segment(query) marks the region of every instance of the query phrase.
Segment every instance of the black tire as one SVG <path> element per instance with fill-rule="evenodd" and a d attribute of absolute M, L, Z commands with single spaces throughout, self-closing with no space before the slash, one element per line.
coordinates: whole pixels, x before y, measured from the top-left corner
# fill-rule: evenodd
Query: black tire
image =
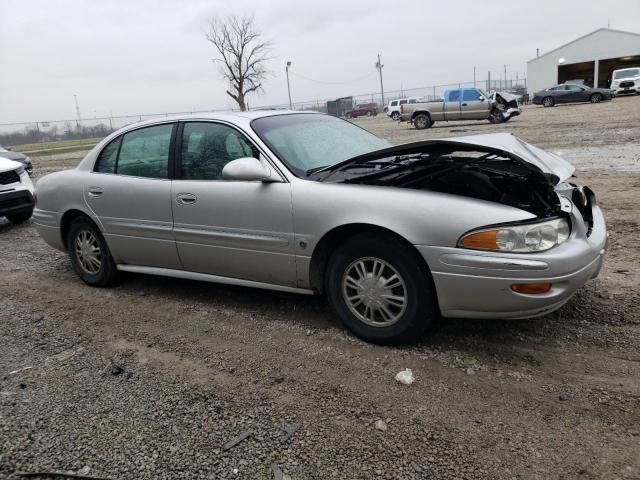
<path fill-rule="evenodd" d="M 510 116 L 508 117 L 504 117 L 503 122 L 508 122 L 512 117 Z"/>
<path fill-rule="evenodd" d="M 373 112 L 371 111 L 367 111 L 367 115 L 368 117 L 372 117 L 373 116 Z"/>
<path fill-rule="evenodd" d="M 352 114 L 350 113 L 346 113 L 345 115 L 347 119 L 351 119 L 352 118 Z"/>
<path fill-rule="evenodd" d="M 601 102 L 603 98 L 602 94 L 598 93 L 595 93 L 590 96 L 590 102 L 593 103 L 599 103 Z"/>
<path fill-rule="evenodd" d="M 395 121 L 399 120 L 400 118 L 400 113 L 396 111 L 392 113 L 391 118 Z"/>
<path fill-rule="evenodd" d="M 118 272 L 114 261 L 104 238 L 97 226 L 87 217 L 82 216 L 75 219 L 71 225 L 67 237 L 67 248 L 70 258 L 72 266 L 77 275 L 88 285 L 96 287 L 102 287 L 114 282 L 118 276 Z M 81 240 L 81 235 L 89 233 L 95 240 L 95 245 L 98 249 L 97 255 L 99 256 L 100 262 L 99 267 L 91 266 L 97 270 L 93 273 L 81 261 L 77 246 L 77 242 Z"/>
<path fill-rule="evenodd" d="M 413 123 L 415 128 L 418 129 L 423 129 L 430 128 L 433 124 L 429 115 L 425 113 L 421 113 L 416 115 L 413 119 Z"/>
<path fill-rule="evenodd" d="M 551 97 L 544 97 L 542 100 L 542 105 L 545 107 L 553 107 L 555 104 L 555 100 Z"/>
<path fill-rule="evenodd" d="M 435 289 L 431 275 L 418 253 L 392 235 L 380 235 L 376 236 L 361 234 L 349 239 L 339 246 L 330 258 L 325 278 L 325 288 L 329 301 L 346 327 L 363 340 L 373 343 L 391 345 L 415 342 L 427 328 L 439 323 L 440 316 Z M 349 287 L 344 287 L 343 283 L 349 271 L 353 271 L 351 267 L 359 261 L 368 261 L 373 263 L 374 259 L 382 260 L 392 268 L 387 273 L 396 272 L 403 283 L 401 288 L 405 299 L 403 310 L 396 312 L 398 317 L 395 323 L 380 326 L 370 325 L 354 314 L 346 298 Z M 383 320 L 382 310 L 378 308 L 372 314 Z"/>
<path fill-rule="evenodd" d="M 490 112 L 489 119 L 490 123 L 495 124 L 497 124 L 505 122 L 505 119 L 501 112 L 496 108 L 495 108 Z"/>
<path fill-rule="evenodd" d="M 17 214 L 7 215 L 7 219 L 12 223 L 15 224 L 19 224 L 24 222 L 31 218 L 33 211 L 28 211 L 30 212 L 19 213 Z"/>

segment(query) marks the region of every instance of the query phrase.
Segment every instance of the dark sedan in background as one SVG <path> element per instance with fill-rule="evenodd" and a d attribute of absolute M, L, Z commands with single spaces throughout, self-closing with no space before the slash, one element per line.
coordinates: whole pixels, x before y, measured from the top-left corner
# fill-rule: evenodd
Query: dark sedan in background
<path fill-rule="evenodd" d="M 605 100 L 610 100 L 614 97 L 611 89 L 597 88 L 591 88 L 585 85 L 569 84 L 560 84 L 534 93 L 532 103 L 546 107 L 551 107 L 559 103 L 566 103 L 585 102 L 598 103 Z"/>
<path fill-rule="evenodd" d="M 22 153 L 14 152 L 7 148 L 0 145 L 0 158 L 4 158 L 18 162 L 23 164 L 25 171 L 31 176 L 33 169 L 32 164 L 28 156 Z"/>

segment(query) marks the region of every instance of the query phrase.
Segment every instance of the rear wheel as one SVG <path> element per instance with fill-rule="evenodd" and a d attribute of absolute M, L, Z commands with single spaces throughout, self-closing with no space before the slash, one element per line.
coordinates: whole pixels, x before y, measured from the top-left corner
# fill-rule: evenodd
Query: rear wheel
<path fill-rule="evenodd" d="M 74 271 L 88 285 L 101 287 L 113 282 L 117 277 L 118 271 L 103 236 L 95 224 L 88 217 L 79 217 L 73 221 L 70 227 L 67 239 L 67 248 Z"/>
<path fill-rule="evenodd" d="M 7 215 L 7 219 L 14 224 L 19 224 L 24 222 L 28 220 L 32 215 L 32 211 L 27 212 L 10 215 Z"/>
<path fill-rule="evenodd" d="M 590 102 L 593 103 L 599 103 L 601 102 L 603 97 L 602 96 L 600 93 L 595 93 L 590 96 Z"/>
<path fill-rule="evenodd" d="M 542 105 L 545 107 L 553 107 L 555 104 L 555 102 L 553 98 L 551 97 L 545 97 L 542 101 Z"/>
<path fill-rule="evenodd" d="M 422 264 L 415 251 L 393 236 L 357 235 L 348 240 L 337 249 L 329 261 L 326 277 L 326 289 L 330 302 L 347 328 L 363 340 L 383 344 L 398 344 L 414 341 L 430 326 L 440 319 L 435 292 L 429 270 Z"/>
<path fill-rule="evenodd" d="M 350 119 L 351 117 L 352 119 L 352 115 L 350 112 L 345 114 L 346 118 Z"/>
<path fill-rule="evenodd" d="M 415 128 L 418 129 L 424 129 L 429 128 L 431 127 L 433 123 L 430 118 L 429 115 L 425 114 L 419 114 L 414 117 L 413 122 Z"/>
<path fill-rule="evenodd" d="M 392 113 L 391 118 L 396 121 L 399 120 L 400 116 L 400 113 L 396 111 Z"/>

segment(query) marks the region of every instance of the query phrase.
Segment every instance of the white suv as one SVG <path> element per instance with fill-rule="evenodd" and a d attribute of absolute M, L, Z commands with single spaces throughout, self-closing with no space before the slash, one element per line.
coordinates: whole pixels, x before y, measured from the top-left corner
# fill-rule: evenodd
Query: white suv
<path fill-rule="evenodd" d="M 633 68 L 627 68 L 615 70 L 612 74 L 612 82 L 610 87 L 616 95 L 624 93 L 635 93 L 640 94 L 640 67 L 635 67 Z"/>
<path fill-rule="evenodd" d="M 29 176 L 24 167 L 21 163 L 3 158 L 0 158 L 0 217 L 6 216 L 13 223 L 20 223 L 29 219 L 32 215 L 34 207 L 34 187 Z"/>
<path fill-rule="evenodd" d="M 400 120 L 400 106 L 409 103 L 417 103 L 419 98 L 404 98 L 390 101 L 387 107 L 387 115 L 391 117 L 394 120 Z"/>

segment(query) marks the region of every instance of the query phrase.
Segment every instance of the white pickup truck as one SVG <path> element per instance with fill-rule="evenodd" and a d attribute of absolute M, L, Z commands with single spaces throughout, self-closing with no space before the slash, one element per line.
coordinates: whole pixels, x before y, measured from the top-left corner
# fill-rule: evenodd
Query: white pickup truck
<path fill-rule="evenodd" d="M 418 129 L 430 128 L 437 121 L 480 120 L 488 120 L 492 123 L 502 123 L 520 114 L 521 110 L 515 95 L 502 92 L 496 92 L 491 96 L 478 88 L 459 88 L 445 91 L 442 99 L 433 101 L 401 105 L 400 120 L 410 122 Z"/>

